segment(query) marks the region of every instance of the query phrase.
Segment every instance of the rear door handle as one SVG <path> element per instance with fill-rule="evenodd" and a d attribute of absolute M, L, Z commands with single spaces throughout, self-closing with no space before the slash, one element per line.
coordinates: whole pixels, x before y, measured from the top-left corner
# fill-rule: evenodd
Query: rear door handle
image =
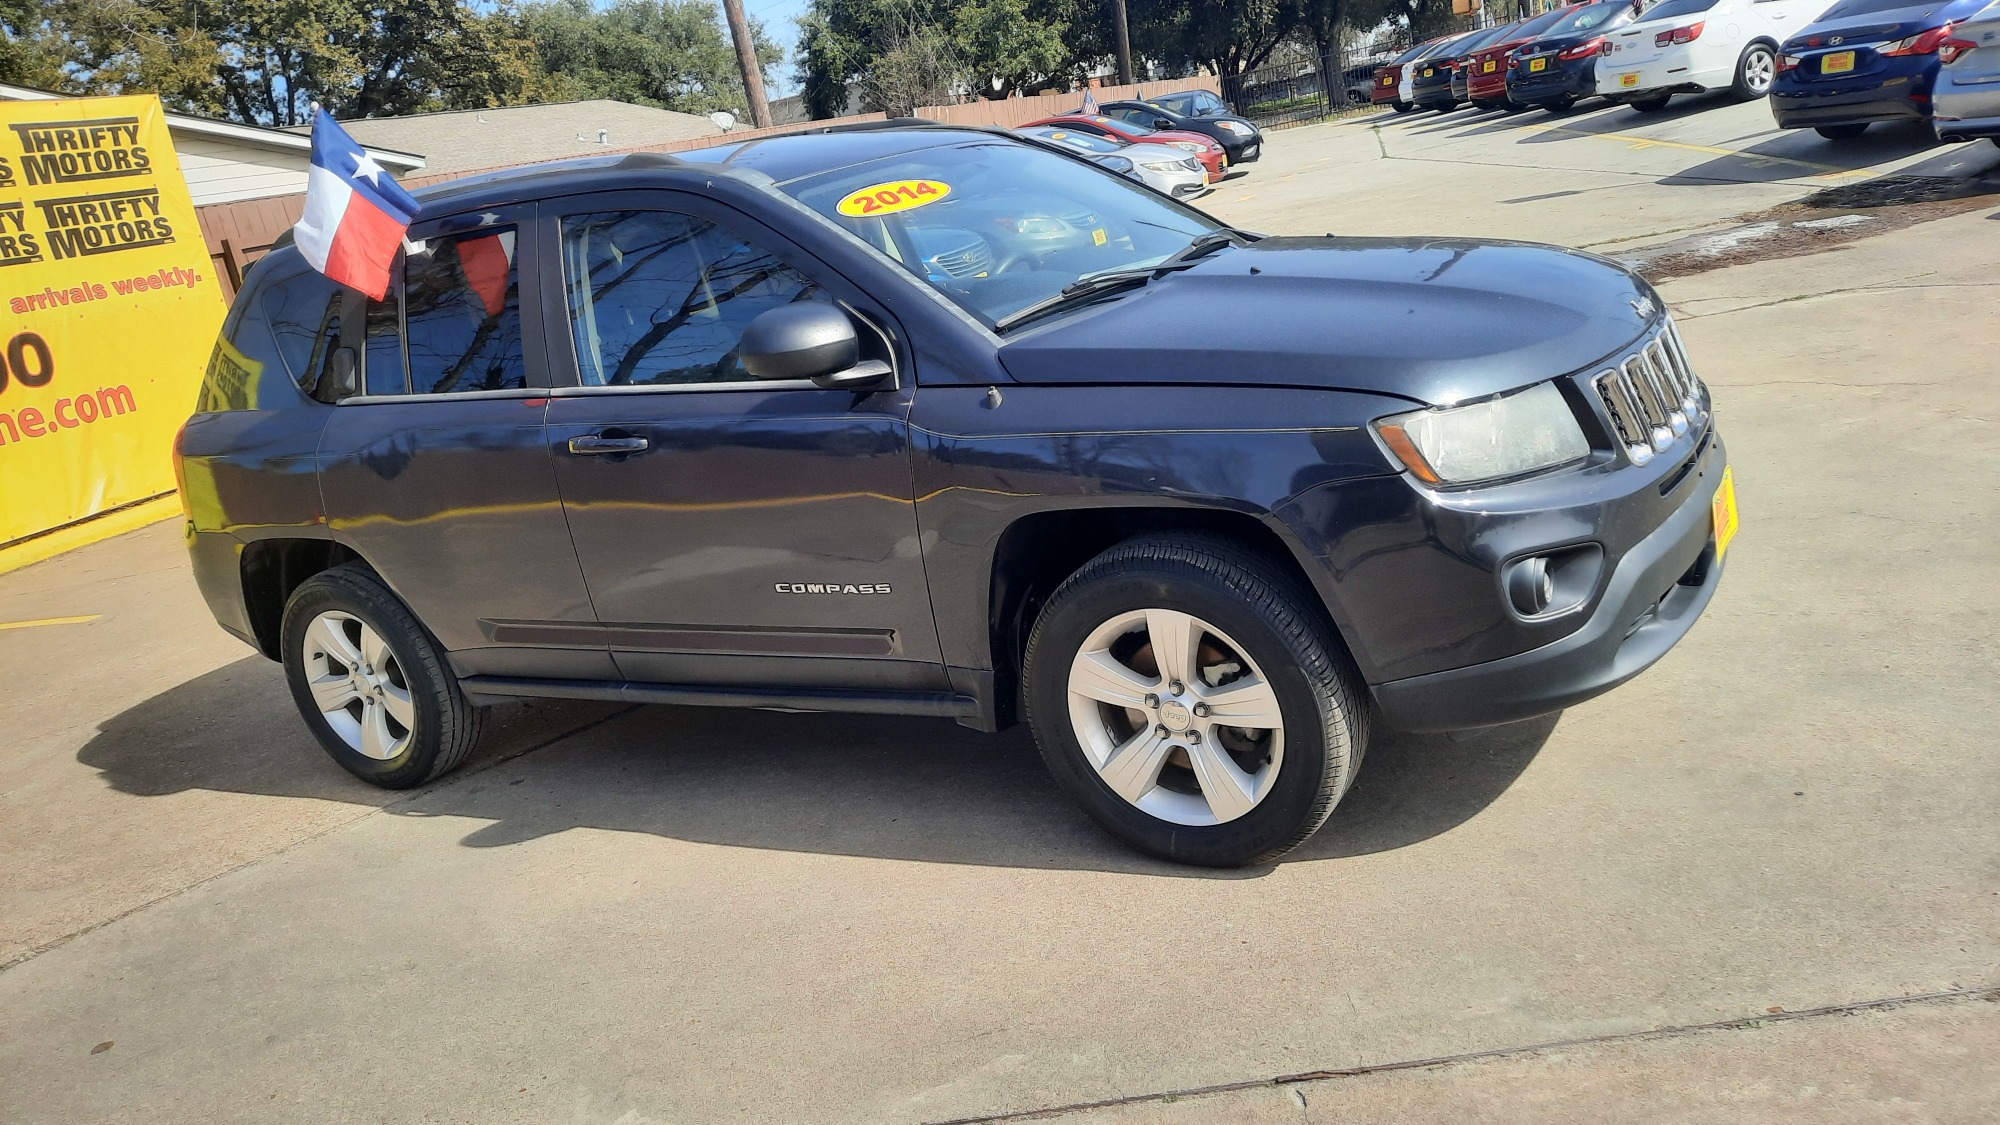
<path fill-rule="evenodd" d="M 627 454 L 645 451 L 649 448 L 649 439 L 638 436 L 611 436 L 601 434 L 573 437 L 567 442 L 570 453 L 584 455 Z"/>

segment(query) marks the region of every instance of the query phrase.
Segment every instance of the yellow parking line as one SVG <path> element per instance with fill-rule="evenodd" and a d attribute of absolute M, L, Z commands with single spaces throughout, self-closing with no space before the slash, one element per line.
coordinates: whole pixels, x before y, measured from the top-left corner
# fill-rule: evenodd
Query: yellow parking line
<path fill-rule="evenodd" d="M 1529 127 L 1542 131 L 1551 131 L 1571 136 L 1592 137 L 1627 143 L 1634 150 L 1656 147 L 1669 148 L 1711 155 L 1739 157 L 1757 166 L 1769 163 L 1783 164 L 1812 169 L 1822 176 L 1862 176 L 1870 173 L 1794 158 L 1746 152 L 1720 147 L 1664 140 L 1617 133 L 1601 133 L 1553 125 Z"/>
<path fill-rule="evenodd" d="M 89 623 L 99 619 L 102 615 L 93 614 L 87 615 L 9 622 L 0 622 L 0 631 L 35 627 Z"/>

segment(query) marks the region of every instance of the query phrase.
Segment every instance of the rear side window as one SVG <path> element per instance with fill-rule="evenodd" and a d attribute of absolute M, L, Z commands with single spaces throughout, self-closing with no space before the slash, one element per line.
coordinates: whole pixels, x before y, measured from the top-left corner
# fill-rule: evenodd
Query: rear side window
<path fill-rule="evenodd" d="M 418 394 L 521 389 L 528 385 L 520 321 L 515 228 L 493 227 L 462 235 L 428 239 L 424 253 L 408 256 L 404 269 L 402 334 L 407 347 L 409 390 Z"/>
<path fill-rule="evenodd" d="M 322 275 L 309 270 L 266 283 L 254 272 L 237 300 L 211 358 L 195 409 L 201 413 L 267 408 L 297 401 L 285 384 L 289 383 L 309 390 L 315 382 L 324 350 L 330 309 L 333 313 L 331 333 L 337 336 L 337 287 Z"/>
<path fill-rule="evenodd" d="M 310 391 L 316 380 L 330 335 L 338 335 L 339 290 L 329 279 L 315 271 L 309 271 L 265 288 L 258 301 L 271 334 L 291 376 L 304 389 Z"/>

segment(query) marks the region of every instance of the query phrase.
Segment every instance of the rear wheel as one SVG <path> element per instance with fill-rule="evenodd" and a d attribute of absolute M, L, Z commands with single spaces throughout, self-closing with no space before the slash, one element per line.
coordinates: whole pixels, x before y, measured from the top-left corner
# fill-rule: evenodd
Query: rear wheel
<path fill-rule="evenodd" d="M 1400 101 L 1392 103 L 1395 112 L 1400 114 L 1410 112 L 1415 108 L 1413 104 Z"/>
<path fill-rule="evenodd" d="M 1099 825 L 1142 851 L 1174 862 L 1233 867 L 1274 859 L 1314 834 L 1350 785 L 1368 734 L 1361 684 L 1309 592 L 1259 557 L 1226 540 L 1188 536 L 1134 541 L 1105 551 L 1064 582 L 1039 616 L 1029 643 L 1024 670 L 1026 715 L 1053 776 Z"/>
<path fill-rule="evenodd" d="M 1628 103 L 1632 109 L 1640 113 L 1652 113 L 1661 111 L 1668 105 L 1672 97 L 1672 93 L 1664 93 L 1647 97 L 1631 99 Z"/>
<path fill-rule="evenodd" d="M 1567 113 L 1576 103 L 1577 99 L 1569 94 L 1561 97 L 1541 103 L 1541 108 L 1552 114 Z"/>
<path fill-rule="evenodd" d="M 1739 60 L 1732 91 L 1740 99 L 1750 100 L 1765 97 L 1772 86 L 1775 72 L 1775 56 L 1772 48 L 1765 43 L 1753 43 L 1744 50 Z"/>
<path fill-rule="evenodd" d="M 1490 100 L 1480 99 L 1472 99 L 1470 103 L 1476 110 L 1483 112 L 1487 112 L 1497 108 L 1497 103 Z"/>
<path fill-rule="evenodd" d="M 1856 138 L 1862 135 L 1868 127 L 1866 123 L 1845 124 L 1822 126 L 1816 127 L 1815 131 L 1821 136 L 1830 140 L 1847 140 Z"/>
<path fill-rule="evenodd" d="M 303 582 L 288 602 L 282 625 L 283 662 L 293 697 L 309 729 L 338 764 L 366 782 L 389 789 L 413 788 L 435 779 L 462 763 L 479 739 L 483 713 L 468 703 L 435 642 L 396 597 L 367 568 L 349 565 L 323 572 Z"/>

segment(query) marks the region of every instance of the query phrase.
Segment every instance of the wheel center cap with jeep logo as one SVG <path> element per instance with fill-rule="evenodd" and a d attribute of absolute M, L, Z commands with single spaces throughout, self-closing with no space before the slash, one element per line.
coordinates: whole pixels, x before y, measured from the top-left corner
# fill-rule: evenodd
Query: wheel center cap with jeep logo
<path fill-rule="evenodd" d="M 1192 716 L 1185 704 L 1174 700 L 1170 700 L 1162 704 L 1160 711 L 1161 722 L 1172 732 L 1179 733 L 1187 731 L 1192 724 Z"/>

